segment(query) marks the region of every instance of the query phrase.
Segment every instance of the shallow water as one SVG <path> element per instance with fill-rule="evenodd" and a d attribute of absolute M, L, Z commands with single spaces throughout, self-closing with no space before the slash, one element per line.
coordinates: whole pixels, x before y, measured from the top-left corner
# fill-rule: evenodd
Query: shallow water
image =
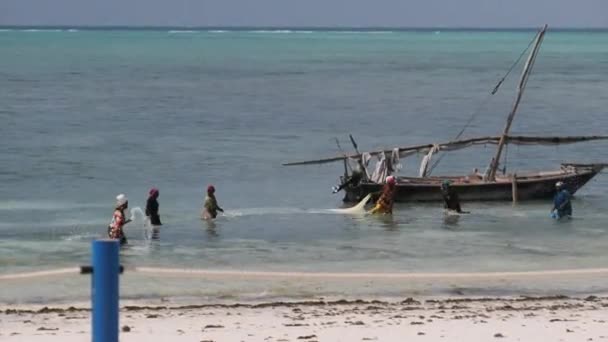
<path fill-rule="evenodd" d="M 473 214 L 445 219 L 440 205 L 398 205 L 392 218 L 343 215 L 330 210 L 342 206 L 341 196 L 330 193 L 343 169 L 341 165 L 282 168 L 281 162 L 337 155 L 336 136 L 346 151 L 352 151 L 347 134 L 353 134 L 362 150 L 451 140 L 474 111 L 480 112 L 465 136 L 499 134 L 513 97 L 514 77 L 497 94 L 480 107 L 497 81 L 532 38 L 533 32 L 419 32 L 399 31 L 374 34 L 363 32 L 193 32 L 178 34 L 161 31 L 92 31 L 58 32 L 13 30 L 0 32 L 0 119 L 0 195 L 0 273 L 7 274 L 88 264 L 91 240 L 104 236 L 116 194 L 126 193 L 132 207 L 144 207 L 148 188 L 159 187 L 162 227 L 155 232 L 136 221 L 125 228 L 130 245 L 121 252 L 124 265 L 208 269 L 331 272 L 470 272 L 591 268 L 607 266 L 607 178 L 601 174 L 580 191 L 574 203 L 575 219 L 560 223 L 549 219 L 550 203 L 463 203 Z M 550 32 L 547 36 L 512 131 L 518 134 L 580 135 L 605 133 L 608 80 L 608 32 Z M 510 170 L 555 169 L 562 162 L 606 161 L 605 142 L 556 147 L 509 147 L 507 165 Z M 486 166 L 495 149 L 491 145 L 447 154 L 435 173 L 463 173 Z M 196 285 L 181 288 L 132 276 L 132 296 L 195 291 Z M 227 212 L 212 223 L 199 220 L 206 184 L 215 184 L 219 203 Z M 246 293 L 247 281 L 226 289 L 215 287 L 206 296 Z M 21 292 L 20 300 L 43 300 L 60 291 Z M 24 285 L 20 282 L 3 283 L 2 301 Z M 406 173 L 416 173 L 419 156 L 403 161 Z M 66 288 L 86 281 L 63 279 Z M 388 286 L 377 291 L 392 292 Z"/>

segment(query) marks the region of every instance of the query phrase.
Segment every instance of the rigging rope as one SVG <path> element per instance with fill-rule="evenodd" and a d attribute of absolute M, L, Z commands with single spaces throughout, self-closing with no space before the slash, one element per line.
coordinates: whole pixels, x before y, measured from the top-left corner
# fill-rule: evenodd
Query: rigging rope
<path fill-rule="evenodd" d="M 492 91 L 491 94 L 492 95 L 496 94 L 499 88 L 506 79 L 507 77 L 521 60 L 525 54 L 529 49 L 532 45 L 536 39 L 536 35 L 529 43 L 527 47 L 522 52 L 515 62 L 513 63 L 507 72 L 501 79 Z"/>
<path fill-rule="evenodd" d="M 527 47 L 523 50 L 519 56 L 489 94 L 485 98 L 481 104 L 471 116 L 467 121 L 464 126 L 461 130 L 456 136 L 453 140 L 458 140 L 485 106 L 491 97 L 497 93 L 500 87 L 515 67 L 521 60 L 526 53 L 530 48 L 536 39 L 536 35 L 529 43 Z M 430 168 L 428 174 L 430 175 L 435 168 L 440 162 L 445 154 L 441 154 L 436 160 Z"/>

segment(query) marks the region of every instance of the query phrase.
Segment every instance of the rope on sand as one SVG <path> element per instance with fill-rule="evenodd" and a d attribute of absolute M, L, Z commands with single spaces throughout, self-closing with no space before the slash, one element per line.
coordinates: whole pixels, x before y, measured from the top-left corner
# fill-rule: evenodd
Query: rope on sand
<path fill-rule="evenodd" d="M 70 274 L 80 274 L 80 267 L 73 267 L 71 268 L 64 268 L 51 270 L 28 272 L 24 273 L 6 274 L 0 274 L 0 281 L 9 280 L 15 280 L 33 278 L 46 277 L 63 275 Z"/>
<path fill-rule="evenodd" d="M 298 278 L 321 279 L 399 279 L 407 280 L 422 279 L 492 279 L 507 278 L 511 279 L 522 278 L 569 276 L 608 276 L 608 268 L 573 269 L 534 271 L 492 272 L 434 273 L 375 273 L 371 272 L 365 273 L 343 272 L 292 272 L 270 271 L 224 270 L 192 269 L 145 267 L 125 268 L 125 274 L 135 273 L 163 275 L 210 277 L 257 278 Z M 77 267 L 9 274 L 0 274 L 0 281 L 4 281 L 57 276 L 72 274 L 81 274 L 82 269 Z"/>

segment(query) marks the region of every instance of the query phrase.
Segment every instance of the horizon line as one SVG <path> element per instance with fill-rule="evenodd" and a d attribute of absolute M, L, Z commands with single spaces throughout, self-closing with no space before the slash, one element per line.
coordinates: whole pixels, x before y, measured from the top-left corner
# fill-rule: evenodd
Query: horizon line
<path fill-rule="evenodd" d="M 115 30 L 119 29 L 142 30 L 159 30 L 172 29 L 203 30 L 231 30 L 235 31 L 250 30 L 279 30 L 283 29 L 298 30 L 315 30 L 319 31 L 323 30 L 330 31 L 359 30 L 369 31 L 382 30 L 411 31 L 419 30 L 426 31 L 438 30 L 467 31 L 526 31 L 537 30 L 542 26 L 521 26 L 517 27 L 499 26 L 494 27 L 456 26 L 348 26 L 344 25 L 330 26 L 313 25 L 309 26 L 261 25 L 229 25 L 215 26 L 203 25 L 197 26 L 175 25 L 71 25 L 67 24 L 55 25 L 26 25 L 22 24 L 14 25 L 6 25 L 0 24 L 0 29 L 60 29 L 69 28 L 89 30 Z M 597 31 L 608 30 L 608 26 L 591 26 L 587 27 L 579 26 L 550 26 L 549 29 L 555 31 L 580 31 L 593 30 Z"/>

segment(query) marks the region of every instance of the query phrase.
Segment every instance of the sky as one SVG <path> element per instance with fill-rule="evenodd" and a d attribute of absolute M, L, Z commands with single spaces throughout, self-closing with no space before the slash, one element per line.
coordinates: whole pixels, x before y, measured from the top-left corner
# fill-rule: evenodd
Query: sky
<path fill-rule="evenodd" d="M 546 23 L 553 27 L 608 27 L 608 0 L 0 0 L 0 25 L 113 26 L 209 26 L 338 27 L 506 27 L 511 28 L 540 26 Z"/>

